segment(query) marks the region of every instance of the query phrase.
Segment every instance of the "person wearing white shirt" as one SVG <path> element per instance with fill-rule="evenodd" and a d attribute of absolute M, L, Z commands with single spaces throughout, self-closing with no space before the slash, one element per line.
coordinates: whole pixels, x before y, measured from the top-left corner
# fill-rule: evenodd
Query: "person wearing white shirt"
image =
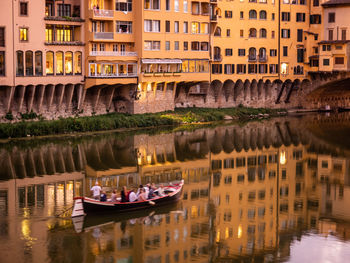
<path fill-rule="evenodd" d="M 129 195 L 129 202 L 133 202 L 137 200 L 138 198 L 134 191 L 132 190 Z"/>
<path fill-rule="evenodd" d="M 101 191 L 102 189 L 99 185 L 97 181 L 95 184 L 96 185 L 92 187 L 91 190 L 92 194 L 94 199 L 99 200 L 100 198 Z"/>

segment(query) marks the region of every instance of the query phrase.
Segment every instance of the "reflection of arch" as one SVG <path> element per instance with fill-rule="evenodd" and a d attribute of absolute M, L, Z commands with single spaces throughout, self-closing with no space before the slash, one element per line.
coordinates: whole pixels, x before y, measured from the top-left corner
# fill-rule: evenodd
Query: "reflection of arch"
<path fill-rule="evenodd" d="M 250 10 L 249 13 L 249 19 L 257 19 L 257 12 L 254 10 Z"/>
<path fill-rule="evenodd" d="M 219 154 L 222 150 L 222 146 L 220 142 L 221 142 L 220 138 L 220 134 L 215 130 L 213 137 L 210 143 L 210 148 L 211 152 L 215 154 Z"/>
<path fill-rule="evenodd" d="M 230 96 L 231 96 L 232 93 L 233 95 L 234 86 L 234 82 L 231 80 L 226 80 L 223 84 L 223 92 L 227 103 L 227 100 L 228 102 Z"/>
<path fill-rule="evenodd" d="M 214 34 L 214 36 L 221 36 L 221 28 L 220 27 L 216 27 Z"/>
<path fill-rule="evenodd" d="M 236 128 L 233 133 L 234 141 L 234 145 L 236 152 L 240 152 L 243 148 L 243 139 L 241 129 L 240 127 L 237 131 Z"/>
<path fill-rule="evenodd" d="M 240 97 L 242 97 L 243 93 L 243 88 L 244 90 L 243 85 L 244 85 L 242 80 L 240 79 L 238 80 L 237 80 L 234 86 L 233 97 L 235 102 Z"/>
<path fill-rule="evenodd" d="M 226 128 L 225 133 L 223 137 L 222 143 L 224 152 L 227 153 L 229 153 L 233 152 L 234 148 L 233 140 L 234 136 L 233 137 L 231 133 L 230 133 L 228 129 L 227 130 Z"/>

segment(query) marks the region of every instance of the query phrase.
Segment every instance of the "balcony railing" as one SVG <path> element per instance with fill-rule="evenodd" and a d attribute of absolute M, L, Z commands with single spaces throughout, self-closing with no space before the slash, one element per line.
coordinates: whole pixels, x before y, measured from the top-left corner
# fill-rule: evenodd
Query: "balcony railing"
<path fill-rule="evenodd" d="M 259 58 L 259 62 L 267 62 L 267 55 L 263 56 L 259 56 L 258 60 Z"/>
<path fill-rule="evenodd" d="M 92 74 L 88 77 L 95 78 L 120 78 L 133 77 L 137 77 L 137 73 L 135 72 L 131 73 L 122 73 L 106 74 L 96 74 L 94 75 Z"/>
<path fill-rule="evenodd" d="M 257 60 L 257 59 L 256 55 L 249 55 L 248 58 L 248 62 L 256 62 Z"/>
<path fill-rule="evenodd" d="M 93 10 L 94 16 L 99 17 L 106 17 L 110 18 L 114 17 L 114 10 L 107 10 L 99 9 L 95 9 Z"/>
<path fill-rule="evenodd" d="M 90 54 L 90 56 L 137 56 L 137 52 L 123 52 L 107 51 L 91 51 Z"/>
<path fill-rule="evenodd" d="M 215 15 L 211 14 L 210 19 L 212 21 L 217 21 L 217 15 Z"/>
<path fill-rule="evenodd" d="M 94 32 L 94 38 L 97 39 L 113 40 L 114 38 L 114 33 L 112 32 Z"/>
<path fill-rule="evenodd" d="M 220 54 L 216 55 L 214 55 L 214 61 L 218 62 L 222 61 L 222 55 Z"/>

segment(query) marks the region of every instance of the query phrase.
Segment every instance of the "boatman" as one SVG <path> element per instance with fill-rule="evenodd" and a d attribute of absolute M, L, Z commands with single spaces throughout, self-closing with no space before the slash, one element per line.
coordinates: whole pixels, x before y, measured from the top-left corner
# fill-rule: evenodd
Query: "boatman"
<path fill-rule="evenodd" d="M 97 181 L 96 180 L 95 187 L 94 185 L 91 189 L 92 194 L 94 199 L 99 200 L 100 200 L 100 196 L 102 188 L 99 185 Z"/>

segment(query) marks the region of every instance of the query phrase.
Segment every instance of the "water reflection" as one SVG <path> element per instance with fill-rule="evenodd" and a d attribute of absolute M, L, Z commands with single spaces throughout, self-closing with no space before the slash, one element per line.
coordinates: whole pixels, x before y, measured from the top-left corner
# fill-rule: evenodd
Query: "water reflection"
<path fill-rule="evenodd" d="M 4 262 L 48 261 L 55 262 L 173 262 L 197 261 L 202 262 L 247 262 L 304 261 L 294 253 L 309 253 L 308 248 L 312 243 L 320 245 L 320 249 L 334 246 L 342 251 L 341 256 L 350 256 L 349 250 L 350 218 L 349 206 L 350 200 L 349 148 L 347 141 L 349 123 L 347 114 L 329 118 L 317 116 L 276 119 L 260 123 L 250 123 L 244 126 L 226 126 L 153 135 L 138 134 L 133 136 L 114 134 L 103 134 L 98 136 L 4 145 L 0 149 L 0 244 L 1 257 Z M 97 179 L 109 191 L 124 185 L 131 186 L 149 182 L 165 182 L 185 179 L 183 198 L 175 207 L 120 216 L 112 215 L 86 218 L 85 223 L 75 226 L 69 218 L 58 219 L 55 215 L 63 215 L 72 204 L 74 196 L 85 195 Z M 327 236 L 328 242 L 320 241 Z M 328 134 L 336 134 L 336 139 Z"/>

